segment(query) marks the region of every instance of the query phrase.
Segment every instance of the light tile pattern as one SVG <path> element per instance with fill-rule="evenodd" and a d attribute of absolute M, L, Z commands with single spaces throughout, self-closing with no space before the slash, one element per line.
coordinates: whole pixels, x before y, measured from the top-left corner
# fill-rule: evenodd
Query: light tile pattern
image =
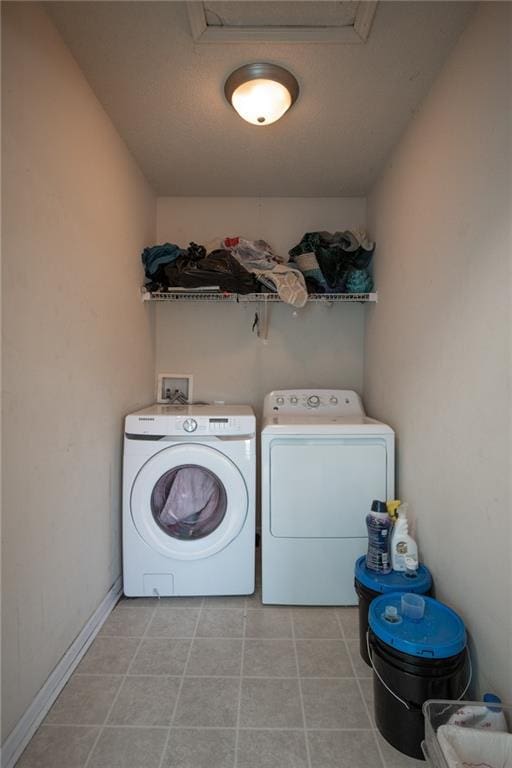
<path fill-rule="evenodd" d="M 108 725 L 153 726 L 170 726 L 172 716 L 176 703 L 180 687 L 178 678 L 159 676 L 127 676 L 124 681 L 122 687 L 110 712 L 108 720 Z"/>
<path fill-rule="evenodd" d="M 409 768 L 425 764 L 405 757 L 388 745 L 374 729 L 371 670 L 359 658 L 357 608 L 317 608 L 265 606 L 261 603 L 259 573 L 256 594 L 246 597 L 124 599 L 118 604 L 18 762 L 18 768 L 326 768 Z"/>

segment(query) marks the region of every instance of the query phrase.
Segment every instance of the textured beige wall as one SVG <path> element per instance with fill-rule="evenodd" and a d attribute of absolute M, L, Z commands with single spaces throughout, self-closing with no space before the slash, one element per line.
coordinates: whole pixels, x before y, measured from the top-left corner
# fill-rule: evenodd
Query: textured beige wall
<path fill-rule="evenodd" d="M 3 734 L 5 738 L 120 573 L 120 475 L 122 415 L 152 400 L 154 357 L 150 311 L 137 298 L 141 275 L 138 256 L 143 245 L 154 239 L 155 200 L 148 186 L 43 10 L 34 3 L 3 3 L 2 20 L 3 156 L 3 265 L 4 397 L 3 592 Z"/>
<path fill-rule="evenodd" d="M 400 144 L 369 201 L 370 230 L 380 246 L 376 268 L 380 303 L 368 311 L 366 342 L 365 395 L 368 408 L 397 428 L 399 494 L 411 504 L 422 555 L 434 574 L 438 596 L 460 612 L 471 634 L 480 687 L 493 690 L 507 700 L 512 699 L 512 516 L 510 487 L 511 467 L 511 166 L 510 81 L 511 7 L 509 3 L 484 3 L 466 30 L 427 99 Z"/>
<path fill-rule="evenodd" d="M 309 305 L 295 314 L 291 306 L 279 304 L 271 307 L 268 339 L 266 344 L 250 331 L 255 311 L 261 311 L 261 306 L 254 304 L 164 304 L 157 307 L 156 371 L 194 374 L 194 395 L 196 399 L 222 399 L 228 402 L 249 403 L 259 412 L 264 395 L 272 389 L 290 387 L 349 387 L 361 392 L 363 363 L 364 305 Z M 271 243 L 278 253 L 284 254 L 299 241 L 305 231 L 364 227 L 366 222 L 366 202 L 364 198 L 206 198 L 159 198 L 157 211 L 157 238 L 160 243 L 167 240 L 186 246 L 192 240 L 203 243 L 229 235 L 241 235 L 251 239 L 262 238 Z"/>

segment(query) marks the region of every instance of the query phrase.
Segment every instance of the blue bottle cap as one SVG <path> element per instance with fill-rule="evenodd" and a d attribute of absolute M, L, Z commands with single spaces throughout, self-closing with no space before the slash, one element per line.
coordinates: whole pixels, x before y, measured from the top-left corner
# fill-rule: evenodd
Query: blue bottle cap
<path fill-rule="evenodd" d="M 387 514 L 387 506 L 385 502 L 377 500 L 373 500 L 371 507 L 371 511 L 376 512 L 380 514 Z"/>
<path fill-rule="evenodd" d="M 492 703 L 502 703 L 500 698 L 496 695 L 491 693 L 485 693 L 483 697 L 483 701 L 487 703 L 487 702 Z"/>
<path fill-rule="evenodd" d="M 483 701 L 487 704 L 498 704 L 498 705 L 502 703 L 500 698 L 496 695 L 491 693 L 485 693 L 483 697 Z M 493 712 L 500 712 L 501 710 L 500 706 L 495 707 L 491 706 L 488 706 L 487 709 Z"/>
<path fill-rule="evenodd" d="M 466 645 L 466 631 L 461 619 L 451 608 L 430 597 L 424 597 L 425 609 L 423 617 L 417 621 L 402 615 L 402 623 L 392 623 L 383 618 L 387 606 L 395 606 L 401 615 L 401 601 L 402 593 L 380 595 L 371 602 L 369 612 L 369 625 L 374 634 L 384 643 L 396 650 L 412 656 L 436 659 L 453 657 L 463 651 Z"/>

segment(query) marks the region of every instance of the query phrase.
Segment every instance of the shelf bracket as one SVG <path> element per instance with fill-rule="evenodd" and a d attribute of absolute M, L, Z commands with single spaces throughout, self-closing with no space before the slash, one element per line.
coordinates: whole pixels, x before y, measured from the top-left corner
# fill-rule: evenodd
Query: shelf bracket
<path fill-rule="evenodd" d="M 264 299 L 262 310 L 255 312 L 254 319 L 252 326 L 252 332 L 256 331 L 257 337 L 265 342 L 268 338 L 269 318 L 269 303 Z"/>

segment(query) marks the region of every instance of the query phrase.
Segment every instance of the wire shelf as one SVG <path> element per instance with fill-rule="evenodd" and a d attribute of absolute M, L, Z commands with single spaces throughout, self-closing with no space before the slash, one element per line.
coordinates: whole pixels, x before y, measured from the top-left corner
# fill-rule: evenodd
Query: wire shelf
<path fill-rule="evenodd" d="M 283 303 L 277 293 L 263 293 L 243 294 L 227 293 L 223 292 L 191 291 L 148 292 L 143 290 L 142 295 L 143 301 L 151 301 L 162 302 L 167 301 L 180 302 L 196 302 L 261 303 Z M 377 302 L 378 298 L 377 293 L 334 293 L 332 294 L 308 294 L 308 303 L 318 303 L 329 304 L 334 303 Z"/>

